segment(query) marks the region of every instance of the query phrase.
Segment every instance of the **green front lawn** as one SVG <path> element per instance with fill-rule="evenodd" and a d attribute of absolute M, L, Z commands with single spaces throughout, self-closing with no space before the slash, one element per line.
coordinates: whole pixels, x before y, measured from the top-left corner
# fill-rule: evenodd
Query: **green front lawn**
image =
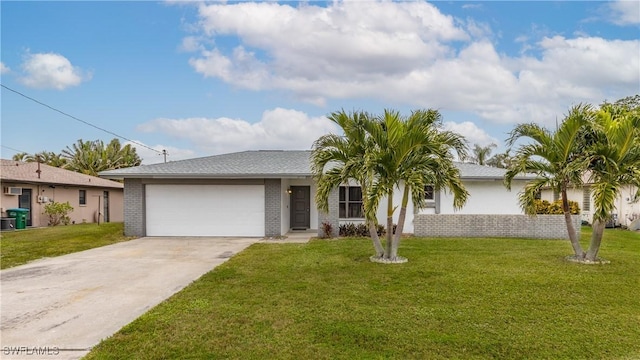
<path fill-rule="evenodd" d="M 81 224 L 1 232 L 0 242 L 0 268 L 7 268 L 23 264 L 27 262 L 45 257 L 52 257 L 80 251 L 111 244 L 130 239 L 123 235 L 123 223 L 104 223 L 99 225 L 95 224 Z"/>
<path fill-rule="evenodd" d="M 608 265 L 581 265 L 564 261 L 572 249 L 567 241 L 496 239 L 406 239 L 401 244 L 400 253 L 409 258 L 409 263 L 401 265 L 382 265 L 369 262 L 372 247 L 368 239 L 315 240 L 307 244 L 256 244 L 215 269 L 101 343 L 88 355 L 88 359 L 206 359 L 221 358 L 254 359 L 619 359 L 640 358 L 640 234 L 607 229 L 600 254 L 612 262 Z"/>

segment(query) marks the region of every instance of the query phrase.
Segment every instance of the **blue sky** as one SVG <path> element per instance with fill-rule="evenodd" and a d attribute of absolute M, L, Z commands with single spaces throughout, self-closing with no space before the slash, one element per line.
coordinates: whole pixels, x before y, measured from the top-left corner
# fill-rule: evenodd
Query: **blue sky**
<path fill-rule="evenodd" d="M 314 139 L 325 133 L 338 131 L 325 117 L 339 109 L 379 113 L 389 107 L 407 114 L 413 109 L 437 108 L 444 114 L 445 126 L 466 136 L 470 144 L 496 143 L 502 151 L 506 134 L 516 123 L 532 121 L 552 127 L 572 105 L 582 102 L 595 104 L 640 93 L 640 1 L 598 2 L 465 2 L 386 2 L 364 1 L 334 2 L 51 2 L 1 1 L 1 84 L 91 123 L 155 149 L 167 149 L 171 160 L 253 149 L 309 149 Z M 114 137 L 39 105 L 2 88 L 2 158 L 11 158 L 15 149 L 33 153 L 44 150 L 58 152 L 80 139 L 107 141 Z M 141 146 L 137 150 L 147 164 L 161 161 L 163 157 Z"/>

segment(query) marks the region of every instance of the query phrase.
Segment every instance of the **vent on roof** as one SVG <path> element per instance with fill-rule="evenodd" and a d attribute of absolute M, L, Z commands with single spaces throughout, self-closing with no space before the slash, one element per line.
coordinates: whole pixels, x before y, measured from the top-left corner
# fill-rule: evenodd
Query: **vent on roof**
<path fill-rule="evenodd" d="M 22 195 L 22 188 L 18 187 L 4 187 L 4 194 L 7 195 Z"/>

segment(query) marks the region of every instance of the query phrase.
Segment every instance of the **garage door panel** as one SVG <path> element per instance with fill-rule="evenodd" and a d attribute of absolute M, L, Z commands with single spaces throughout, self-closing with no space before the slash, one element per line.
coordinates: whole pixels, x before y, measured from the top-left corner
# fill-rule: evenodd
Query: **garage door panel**
<path fill-rule="evenodd" d="M 146 227 L 148 236 L 264 236 L 264 185 L 146 185 Z"/>

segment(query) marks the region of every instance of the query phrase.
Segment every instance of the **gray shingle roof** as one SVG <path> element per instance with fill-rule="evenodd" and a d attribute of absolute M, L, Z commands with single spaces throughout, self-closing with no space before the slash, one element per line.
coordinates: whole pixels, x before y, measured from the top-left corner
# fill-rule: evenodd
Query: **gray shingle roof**
<path fill-rule="evenodd" d="M 310 151 L 280 151 L 246 151 L 164 163 L 151 165 L 146 165 L 102 172 L 98 175 L 107 178 L 288 178 L 312 175 L 310 165 Z M 460 170 L 462 179 L 503 179 L 506 171 L 502 169 L 465 163 L 456 163 Z M 515 178 L 532 178 L 531 176 Z"/>
<path fill-rule="evenodd" d="M 280 151 L 246 151 L 185 160 L 175 161 L 160 164 L 146 165 L 102 172 L 100 176 L 110 178 L 272 178 L 306 176 L 310 176 L 310 151 Z"/>

